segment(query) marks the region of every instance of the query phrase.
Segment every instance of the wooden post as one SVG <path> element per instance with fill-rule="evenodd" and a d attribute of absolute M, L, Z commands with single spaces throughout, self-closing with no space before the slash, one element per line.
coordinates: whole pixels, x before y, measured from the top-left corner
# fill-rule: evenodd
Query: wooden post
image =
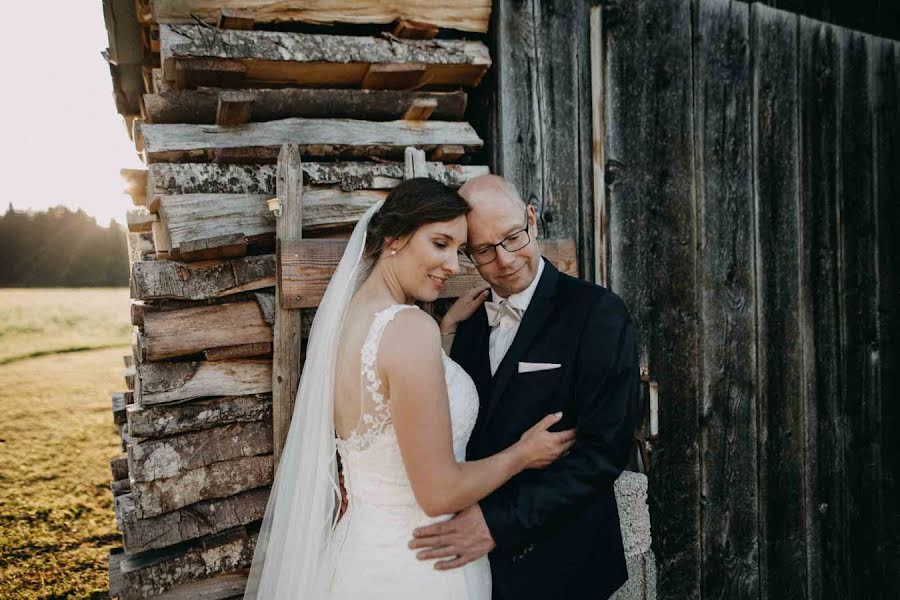
<path fill-rule="evenodd" d="M 272 373 L 274 457 L 276 468 L 289 430 L 300 374 L 301 310 L 284 310 L 280 278 L 282 267 L 279 257 L 276 264 L 276 310 L 273 343 L 273 369 Z M 302 238 L 302 173 L 299 149 L 295 144 L 281 146 L 276 171 L 276 194 L 280 205 L 276 210 L 276 257 L 280 256 L 277 248 L 285 240 L 297 240 Z"/>

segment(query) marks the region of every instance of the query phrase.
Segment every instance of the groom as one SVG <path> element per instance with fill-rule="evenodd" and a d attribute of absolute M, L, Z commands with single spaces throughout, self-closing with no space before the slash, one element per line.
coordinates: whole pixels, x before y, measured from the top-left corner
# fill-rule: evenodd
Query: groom
<path fill-rule="evenodd" d="M 622 300 L 608 289 L 562 274 L 539 254 L 535 208 L 525 206 L 515 188 L 499 176 L 487 175 L 472 179 L 458 191 L 473 207 L 468 216 L 467 252 L 491 288 L 491 299 L 460 324 L 444 321 L 442 333 L 453 335 L 451 356 L 470 374 L 477 386 L 481 402 L 480 413 L 467 448 L 467 459 L 476 460 L 495 454 L 517 441 L 521 434 L 550 412 L 563 411 L 563 419 L 554 429 L 577 428 L 576 445 L 547 469 L 525 471 L 476 505 L 462 511 L 451 520 L 415 530 L 410 546 L 421 560 L 440 559 L 435 568 L 457 568 L 490 552 L 494 600 L 599 599 L 608 597 L 628 579 L 613 484 L 627 462 L 632 444 L 640 382 L 635 327 Z"/>

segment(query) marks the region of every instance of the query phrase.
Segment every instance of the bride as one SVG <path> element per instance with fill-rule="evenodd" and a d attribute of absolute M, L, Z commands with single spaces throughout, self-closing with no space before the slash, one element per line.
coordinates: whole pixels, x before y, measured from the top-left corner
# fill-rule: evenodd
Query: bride
<path fill-rule="evenodd" d="M 477 417 L 479 401 L 472 379 L 442 351 L 438 324 L 412 302 L 436 300 L 447 279 L 459 270 L 458 253 L 466 238 L 468 205 L 455 191 L 427 177 L 402 181 L 385 199 L 368 210 L 356 227 L 314 318 L 293 416 L 261 527 L 244 599 L 413 599 L 426 595 L 439 600 L 491 600 L 491 580 L 487 557 L 453 570 L 436 570 L 431 563 L 418 560 L 407 544 L 412 529 L 443 519 L 479 501 L 522 470 L 548 466 L 574 443 L 574 431 L 548 432 L 561 415 L 548 415 L 506 450 L 482 460 L 465 462 L 465 448 Z M 483 292 L 467 294 L 451 307 L 457 321 L 467 318 L 487 295 Z M 340 457 L 347 497 L 347 511 L 341 516 L 336 456 Z"/>

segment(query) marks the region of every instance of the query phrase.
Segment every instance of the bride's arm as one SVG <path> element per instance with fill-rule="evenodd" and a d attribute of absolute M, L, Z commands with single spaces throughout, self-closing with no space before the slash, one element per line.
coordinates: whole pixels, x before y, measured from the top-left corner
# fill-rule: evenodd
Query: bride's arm
<path fill-rule="evenodd" d="M 442 361 L 439 328 L 432 318 L 420 311 L 402 311 L 385 331 L 377 354 L 380 374 L 388 389 L 392 417 L 405 467 L 418 503 L 429 517 L 456 512 L 481 500 L 522 470 L 548 466 L 574 443 L 574 431 L 550 432 L 546 430 L 560 419 L 560 415 L 549 415 L 524 435 L 520 441 L 501 452 L 482 460 L 457 463 L 454 456 L 449 405 Z"/>

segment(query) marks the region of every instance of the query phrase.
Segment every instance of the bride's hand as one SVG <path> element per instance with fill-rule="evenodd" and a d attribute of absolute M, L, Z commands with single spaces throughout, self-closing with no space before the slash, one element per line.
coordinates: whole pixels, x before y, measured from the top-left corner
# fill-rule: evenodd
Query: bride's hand
<path fill-rule="evenodd" d="M 454 332 L 456 328 L 457 324 L 469 318 L 475 311 L 488 297 L 489 287 L 479 287 L 471 290 L 463 294 L 453 303 L 441 322 L 441 333 L 445 334 Z"/>
<path fill-rule="evenodd" d="M 545 417 L 522 435 L 518 444 L 522 445 L 526 460 L 526 468 L 543 468 L 547 467 L 573 446 L 576 437 L 575 428 L 558 432 L 551 432 L 547 430 L 562 418 L 562 413 L 554 413 Z"/>

